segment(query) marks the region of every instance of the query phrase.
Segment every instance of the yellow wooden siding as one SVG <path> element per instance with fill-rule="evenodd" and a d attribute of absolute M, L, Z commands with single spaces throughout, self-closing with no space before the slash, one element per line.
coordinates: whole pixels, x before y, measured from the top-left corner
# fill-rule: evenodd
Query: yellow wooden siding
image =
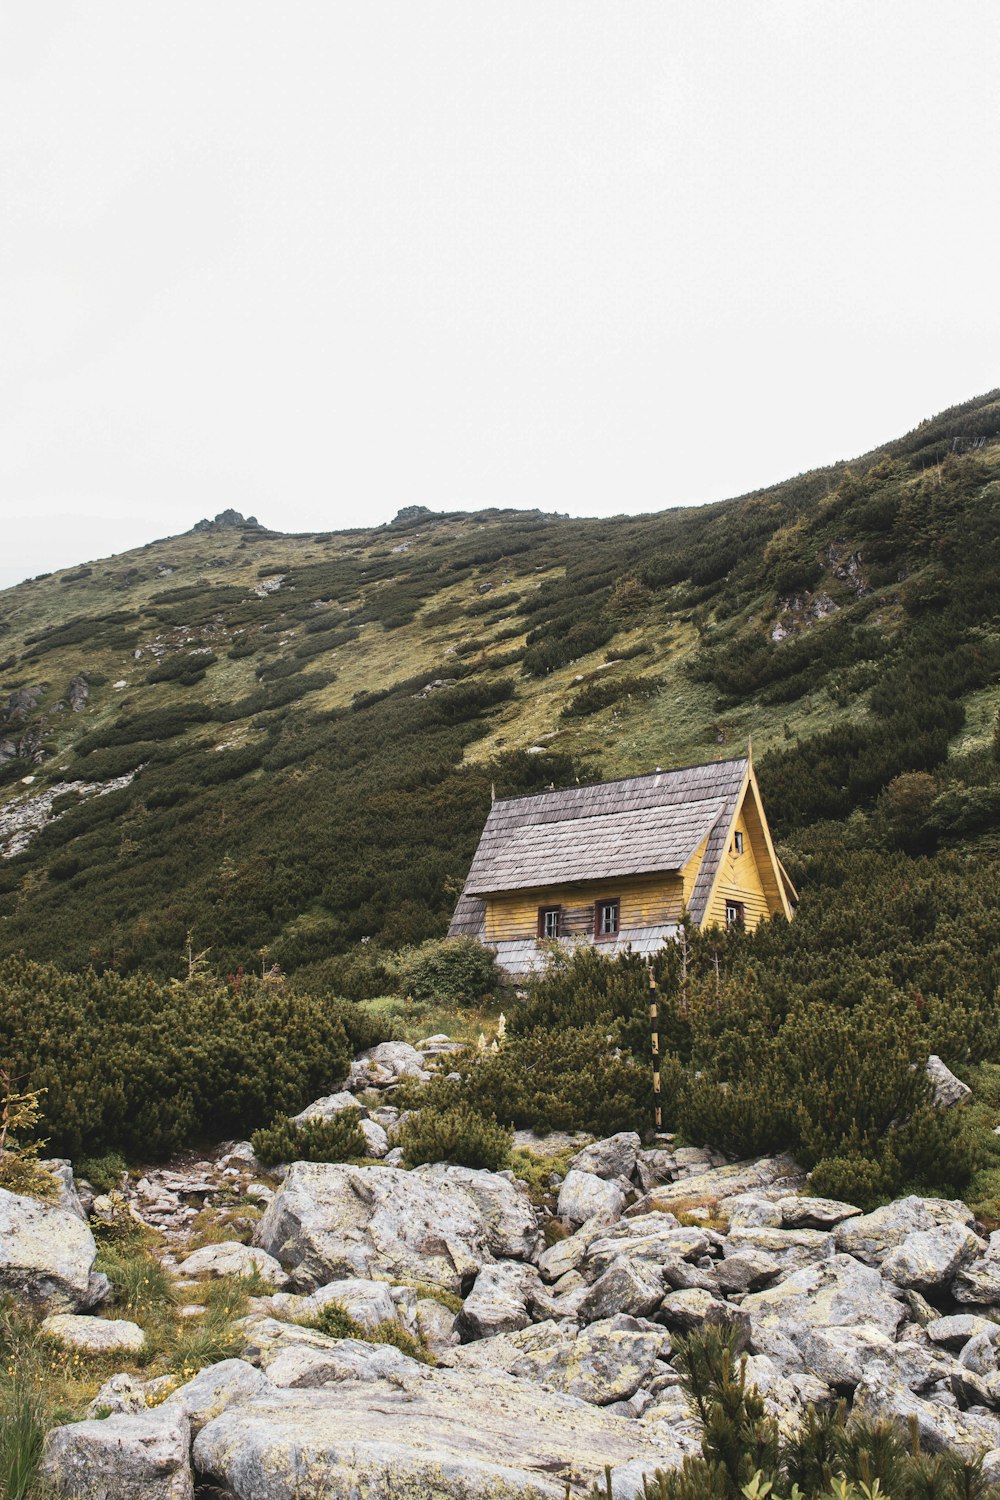
<path fill-rule="evenodd" d="M 620 903 L 619 929 L 653 926 L 680 921 L 685 898 L 684 884 L 679 874 L 633 877 L 601 882 L 596 881 L 539 890 L 503 893 L 487 899 L 484 941 L 491 943 L 536 937 L 539 907 L 561 907 L 561 935 L 594 935 L 594 903 L 603 899 L 618 899 Z"/>
<path fill-rule="evenodd" d="M 718 884 L 705 916 L 704 926 L 725 925 L 725 910 L 727 899 L 743 902 L 746 928 L 751 931 L 763 920 L 780 908 L 776 890 L 770 900 L 761 871 L 770 871 L 771 867 L 756 811 L 752 806 L 752 799 L 747 796 L 734 825 L 733 834 L 723 858 Z M 735 853 L 735 832 L 743 835 L 744 851 L 741 855 Z M 774 885 L 774 877 L 771 871 L 770 884 Z"/>
<path fill-rule="evenodd" d="M 685 907 L 689 907 L 705 855 L 711 830 L 702 841 L 682 872 L 683 892 L 683 900 Z"/>

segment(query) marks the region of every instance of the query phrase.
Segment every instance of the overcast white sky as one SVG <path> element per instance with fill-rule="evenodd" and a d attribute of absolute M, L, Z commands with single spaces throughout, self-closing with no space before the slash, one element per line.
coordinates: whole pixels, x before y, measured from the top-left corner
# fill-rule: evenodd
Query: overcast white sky
<path fill-rule="evenodd" d="M 402 503 L 449 508 L 502 504 L 600 515 L 723 498 L 872 447 L 940 409 L 1000 383 L 998 147 L 1000 143 L 1000 5 L 994 0 L 234 0 L 95 0 L 89 4 L 0 5 L 0 584 L 180 531 L 229 504 L 285 531 L 386 521 Z"/>

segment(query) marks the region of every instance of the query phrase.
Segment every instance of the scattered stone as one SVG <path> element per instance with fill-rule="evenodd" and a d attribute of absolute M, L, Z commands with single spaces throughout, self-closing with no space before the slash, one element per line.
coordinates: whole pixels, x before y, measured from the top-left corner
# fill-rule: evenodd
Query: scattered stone
<path fill-rule="evenodd" d="M 359 1110 L 358 1101 L 353 1093 L 342 1091 L 315 1100 L 296 1115 L 291 1117 L 291 1124 L 302 1125 L 313 1122 L 330 1120 L 346 1110 Z"/>
<path fill-rule="evenodd" d="M 517 1331 L 527 1326 L 532 1321 L 528 1308 L 529 1288 L 527 1282 L 528 1267 L 511 1262 L 484 1266 L 479 1272 L 472 1290 L 455 1322 L 464 1340 L 488 1338 L 496 1334 Z M 538 1273 L 530 1268 L 537 1280 Z"/>
<path fill-rule="evenodd" d="M 654 1374 L 661 1360 L 669 1358 L 671 1340 L 662 1330 L 623 1314 L 596 1322 L 553 1347 L 524 1354 L 513 1365 L 510 1373 L 516 1377 L 530 1380 L 602 1407 L 629 1398 Z"/>
<path fill-rule="evenodd" d="M 846 1255 L 838 1255 L 794 1272 L 776 1286 L 747 1296 L 740 1307 L 750 1318 L 754 1352 L 769 1354 L 783 1371 L 813 1369 L 805 1353 L 808 1340 L 817 1328 L 866 1325 L 893 1339 L 904 1317 L 904 1307 L 898 1293 L 894 1296 L 877 1271 Z"/>
<path fill-rule="evenodd" d="M 582 1297 L 577 1306 L 577 1315 L 581 1322 L 587 1323 L 609 1318 L 620 1313 L 642 1316 L 650 1315 L 662 1300 L 664 1293 L 663 1274 L 658 1268 L 648 1262 L 619 1258 L 612 1263 Z"/>
<path fill-rule="evenodd" d="M 941 1344 L 947 1349 L 957 1351 L 978 1334 L 1000 1333 L 1000 1326 L 981 1316 L 973 1314 L 955 1314 L 949 1316 L 939 1317 L 925 1325 L 926 1334 L 933 1342 Z"/>
<path fill-rule="evenodd" d="M 778 1200 L 776 1207 L 780 1216 L 779 1222 L 786 1228 L 808 1228 L 820 1230 L 830 1230 L 849 1218 L 860 1216 L 862 1211 L 858 1208 L 847 1203 L 823 1198 L 792 1195 Z"/>
<path fill-rule="evenodd" d="M 386 1156 L 390 1148 L 389 1138 L 385 1129 L 373 1119 L 362 1119 L 359 1123 L 359 1128 L 366 1141 L 366 1154 L 375 1159 L 380 1159 Z"/>

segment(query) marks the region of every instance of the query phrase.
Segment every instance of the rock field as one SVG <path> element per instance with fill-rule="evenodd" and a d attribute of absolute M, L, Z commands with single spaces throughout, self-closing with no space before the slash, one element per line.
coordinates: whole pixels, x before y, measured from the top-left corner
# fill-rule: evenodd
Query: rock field
<path fill-rule="evenodd" d="M 253 1272 L 274 1290 L 255 1297 L 240 1326 L 241 1356 L 210 1365 L 180 1387 L 119 1373 L 106 1382 L 86 1420 L 54 1429 L 46 1440 L 45 1471 L 68 1495 L 188 1500 L 203 1480 L 238 1500 L 397 1500 L 432 1494 L 466 1500 L 537 1500 L 585 1489 L 610 1466 L 616 1500 L 641 1494 L 643 1476 L 699 1451 L 699 1426 L 687 1407 L 671 1357 L 677 1337 L 709 1324 L 732 1330 L 768 1408 L 786 1428 L 797 1424 L 806 1405 L 847 1401 L 855 1413 L 913 1423 L 928 1448 L 986 1455 L 986 1473 L 1000 1476 L 1000 1232 L 984 1236 L 960 1201 L 908 1197 L 864 1215 L 856 1206 L 811 1197 L 805 1176 L 788 1157 L 730 1163 L 711 1153 L 623 1134 L 581 1146 L 542 1207 L 515 1176 L 439 1164 L 406 1171 L 377 1137 L 371 1165 L 292 1163 L 268 1185 L 247 1143 L 131 1181 L 111 1201 L 76 1188 L 64 1163 L 62 1205 L 51 1208 L 0 1190 L 0 1283 L 46 1314 L 49 1332 L 76 1349 L 134 1351 L 143 1330 L 116 1315 L 98 1274 L 88 1214 L 132 1214 L 160 1230 L 163 1260 L 183 1282 Z M 424 1053 L 393 1043 L 356 1061 L 346 1089 L 309 1107 L 330 1113 L 365 1090 L 366 1116 L 391 1136 L 395 1111 L 384 1101 L 397 1079 L 422 1069 L 446 1039 L 433 1038 Z M 364 1331 L 393 1321 L 424 1346 L 427 1364 L 388 1344 L 333 1337 L 302 1324 L 331 1302 L 341 1304 Z M 255 1226 L 229 1214 L 233 1238 L 189 1251 L 184 1238 L 198 1209 L 237 1198 L 267 1205 Z"/>

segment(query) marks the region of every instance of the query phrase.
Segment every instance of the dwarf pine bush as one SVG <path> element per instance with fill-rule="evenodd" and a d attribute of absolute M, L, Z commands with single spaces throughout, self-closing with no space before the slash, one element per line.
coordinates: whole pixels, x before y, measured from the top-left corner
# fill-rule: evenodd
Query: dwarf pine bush
<path fill-rule="evenodd" d="M 341 1162 L 366 1155 L 367 1142 L 359 1127 L 360 1113 L 355 1109 L 346 1109 L 327 1119 L 310 1120 L 297 1124 L 287 1117 L 275 1120 L 271 1126 L 252 1133 L 251 1144 L 255 1154 L 263 1165 L 268 1166 L 296 1161 Z"/>
<path fill-rule="evenodd" d="M 412 1167 L 427 1162 L 448 1162 L 472 1168 L 499 1172 L 509 1164 L 513 1138 L 512 1130 L 498 1124 L 494 1115 L 480 1114 L 464 1102 L 440 1109 L 430 1105 L 408 1115 L 400 1129 L 399 1141 L 403 1149 L 405 1166 Z"/>

